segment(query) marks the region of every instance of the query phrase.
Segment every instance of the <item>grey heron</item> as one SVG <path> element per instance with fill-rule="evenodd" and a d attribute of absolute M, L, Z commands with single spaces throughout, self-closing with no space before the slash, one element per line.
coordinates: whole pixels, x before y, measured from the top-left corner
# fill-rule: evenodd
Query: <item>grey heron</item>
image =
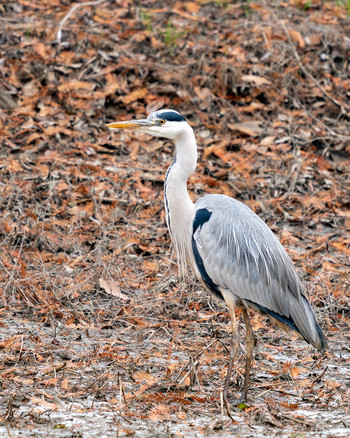
<path fill-rule="evenodd" d="M 167 225 L 176 250 L 180 267 L 190 266 L 196 276 L 207 289 L 226 302 L 230 314 L 232 333 L 230 358 L 223 393 L 226 406 L 228 405 L 228 392 L 233 364 L 239 345 L 239 337 L 235 309 L 241 308 L 246 328 L 246 363 L 241 402 L 245 402 L 247 398 L 250 371 L 255 338 L 250 322 L 247 309 L 251 309 L 267 315 L 286 328 L 292 329 L 319 351 L 324 352 L 327 346 L 326 341 L 293 264 L 280 242 L 266 224 L 246 205 L 230 197 L 218 194 L 206 195 L 193 203 L 187 191 L 187 179 L 195 171 L 197 160 L 197 145 L 193 130 L 182 114 L 170 109 L 164 109 L 151 113 L 146 119 L 117 122 L 105 125 L 113 129 L 130 129 L 173 140 L 175 144 L 175 158 L 165 174 L 164 199 Z"/>

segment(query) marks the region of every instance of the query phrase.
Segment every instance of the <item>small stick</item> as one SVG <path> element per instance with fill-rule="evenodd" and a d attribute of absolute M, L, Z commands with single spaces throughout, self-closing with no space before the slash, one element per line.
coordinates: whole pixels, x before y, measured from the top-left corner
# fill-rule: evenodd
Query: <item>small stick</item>
<path fill-rule="evenodd" d="M 214 339 L 209 345 L 202 349 L 199 353 L 192 357 L 181 370 L 175 380 L 176 383 L 180 377 L 182 372 L 191 364 L 191 359 L 194 361 L 198 359 L 203 353 L 215 343 L 219 341 L 220 340 Z M 189 370 L 184 377 L 181 380 L 179 384 L 183 384 L 181 383 L 183 382 L 190 372 Z M 196 362 L 196 364 L 197 366 L 198 362 Z"/>
<path fill-rule="evenodd" d="M 61 47 L 62 39 L 62 30 L 65 23 L 78 8 L 88 6 L 92 6 L 97 5 L 101 3 L 106 0 L 97 0 L 95 1 L 91 1 L 83 3 L 78 3 L 74 5 L 61 21 L 56 35 L 56 41 L 60 48 Z"/>
<path fill-rule="evenodd" d="M 18 364 L 22 357 L 23 351 L 23 347 L 24 337 L 22 333 L 21 339 L 21 343 L 20 350 L 16 363 L 16 365 Z"/>
<path fill-rule="evenodd" d="M 308 78 L 314 82 L 314 83 L 327 98 L 336 106 L 340 109 L 342 115 L 346 114 L 346 111 L 340 102 L 331 96 L 313 76 L 311 73 L 309 73 L 302 63 L 298 53 L 296 50 L 293 42 L 289 32 L 283 20 L 279 20 L 280 24 L 282 27 L 286 35 L 294 56 L 298 63 L 299 67 Z"/>

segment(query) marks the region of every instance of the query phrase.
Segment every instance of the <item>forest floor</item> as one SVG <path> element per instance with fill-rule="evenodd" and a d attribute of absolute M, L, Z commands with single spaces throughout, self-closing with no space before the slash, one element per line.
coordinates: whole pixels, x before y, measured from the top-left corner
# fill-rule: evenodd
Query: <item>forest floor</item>
<path fill-rule="evenodd" d="M 69 0 L 17 0 L 0 2 L 0 302 L 0 437 L 191 437 L 214 436 L 344 437 L 350 435 L 350 14 L 347 1 L 216 1 L 102 0 L 77 7 Z M 206 193 L 224 193 L 246 203 L 272 228 L 293 260 L 329 342 L 329 351 L 322 357 L 303 341 L 282 333 L 263 316 L 251 313 L 252 324 L 258 338 L 247 405 L 231 409 L 231 419 L 222 407 L 221 394 L 229 357 L 230 329 L 228 309 L 205 291 L 190 275 L 180 280 L 164 219 L 163 178 L 175 150 L 171 142 L 135 134 L 108 132 L 104 123 L 141 117 L 160 108 L 175 108 L 186 117 L 195 130 L 200 154 L 197 171 L 188 182 L 194 200 Z M 241 390 L 244 373 L 244 342 L 233 372 L 230 398 L 232 402 Z"/>

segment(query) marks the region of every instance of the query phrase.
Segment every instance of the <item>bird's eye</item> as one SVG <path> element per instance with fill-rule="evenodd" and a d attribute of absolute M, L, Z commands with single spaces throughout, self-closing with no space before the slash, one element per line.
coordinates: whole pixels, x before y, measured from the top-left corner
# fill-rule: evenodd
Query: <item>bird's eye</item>
<path fill-rule="evenodd" d="M 167 122 L 163 119 L 160 119 L 159 122 L 160 125 L 163 125 Z"/>

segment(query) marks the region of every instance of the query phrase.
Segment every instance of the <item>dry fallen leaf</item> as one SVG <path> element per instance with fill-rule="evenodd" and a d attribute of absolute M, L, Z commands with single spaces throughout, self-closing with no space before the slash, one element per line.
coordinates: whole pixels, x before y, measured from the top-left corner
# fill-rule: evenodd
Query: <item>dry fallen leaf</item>
<path fill-rule="evenodd" d="M 91 82 L 75 80 L 68 80 L 70 81 L 66 81 L 60 85 L 59 84 L 58 90 L 62 92 L 65 92 L 78 89 L 88 90 L 92 91 L 95 87 L 95 84 L 91 83 Z"/>
<path fill-rule="evenodd" d="M 256 137 L 262 134 L 263 132 L 263 128 L 259 127 L 261 122 L 257 121 L 247 121 L 249 122 L 244 122 L 232 124 L 229 123 L 228 126 L 232 131 L 237 131 L 241 133 L 252 137 Z"/>
<path fill-rule="evenodd" d="M 268 85 L 272 84 L 271 83 L 269 80 L 263 77 L 254 75 L 246 75 L 242 76 L 242 78 L 243 81 L 252 83 L 257 86 Z"/>
<path fill-rule="evenodd" d="M 156 383 L 157 383 L 158 379 L 150 374 L 146 372 L 142 371 L 139 371 L 133 374 L 133 378 L 138 382 L 144 382 L 148 384 L 148 385 L 152 385 Z"/>
<path fill-rule="evenodd" d="M 194 2 L 187 2 L 186 1 L 185 6 L 188 11 L 188 12 L 197 13 L 200 9 L 200 5 Z"/>
<path fill-rule="evenodd" d="M 137 89 L 123 97 L 121 99 L 124 104 L 127 105 L 140 99 L 144 98 L 148 93 L 148 92 L 147 88 L 139 88 L 141 89 Z"/>
<path fill-rule="evenodd" d="M 47 408 L 52 410 L 56 410 L 58 409 L 58 405 L 52 402 L 48 402 L 46 401 L 41 397 L 30 397 L 30 400 L 33 405 L 43 406 Z"/>
<path fill-rule="evenodd" d="M 305 46 L 305 42 L 300 32 L 297 31 L 292 29 L 289 29 L 288 31 L 291 37 L 294 42 L 298 43 L 298 44 L 300 48 L 304 48 Z"/>
<path fill-rule="evenodd" d="M 32 97 L 38 95 L 39 93 L 39 89 L 38 84 L 36 80 L 32 80 L 24 85 L 23 88 L 23 95 L 28 97 Z"/>
<path fill-rule="evenodd" d="M 123 299 L 129 299 L 129 297 L 121 292 L 120 288 L 119 287 L 116 283 L 112 281 L 108 281 L 102 278 L 99 279 L 99 284 L 101 288 L 105 290 L 105 292 L 116 297 Z"/>
<path fill-rule="evenodd" d="M 303 370 L 299 367 L 294 366 L 290 368 L 289 372 L 292 378 L 297 378 Z"/>
<path fill-rule="evenodd" d="M 263 146 L 269 146 L 273 144 L 276 137 L 274 136 L 268 136 L 266 137 L 259 143 Z"/>
<path fill-rule="evenodd" d="M 167 421 L 171 420 L 170 408 L 167 406 L 163 404 L 159 404 L 159 405 L 154 407 L 150 412 L 149 418 L 150 420 L 158 422 Z"/>

